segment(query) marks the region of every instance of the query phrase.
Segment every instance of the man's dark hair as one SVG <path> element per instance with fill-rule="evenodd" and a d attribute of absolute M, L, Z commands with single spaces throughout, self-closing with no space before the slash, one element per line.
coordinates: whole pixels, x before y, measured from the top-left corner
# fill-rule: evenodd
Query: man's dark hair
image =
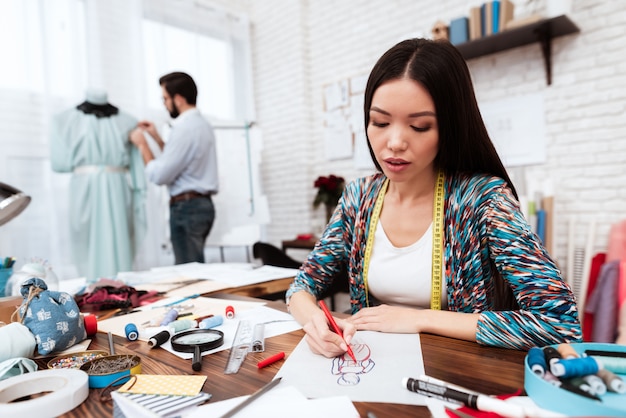
<path fill-rule="evenodd" d="M 197 87 L 192 77 L 186 73 L 180 72 L 173 72 L 162 76 L 159 80 L 159 84 L 165 88 L 165 89 L 172 98 L 177 94 L 178 94 L 185 98 L 188 104 L 192 105 L 196 105 L 197 91 Z"/>

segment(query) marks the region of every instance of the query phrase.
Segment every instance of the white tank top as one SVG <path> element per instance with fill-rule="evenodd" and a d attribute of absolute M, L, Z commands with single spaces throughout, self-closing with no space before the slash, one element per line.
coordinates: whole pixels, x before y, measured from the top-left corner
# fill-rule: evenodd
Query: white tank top
<path fill-rule="evenodd" d="M 382 303 L 412 307 L 429 308 L 430 304 L 432 281 L 432 223 L 422 237 L 412 244 L 405 247 L 395 247 L 389 240 L 382 226 L 382 222 L 378 222 L 374 238 L 374 243 L 370 260 L 368 280 L 368 288 L 372 295 Z M 442 283 L 442 309 L 447 308 L 447 301 L 445 287 L 445 283 Z"/>

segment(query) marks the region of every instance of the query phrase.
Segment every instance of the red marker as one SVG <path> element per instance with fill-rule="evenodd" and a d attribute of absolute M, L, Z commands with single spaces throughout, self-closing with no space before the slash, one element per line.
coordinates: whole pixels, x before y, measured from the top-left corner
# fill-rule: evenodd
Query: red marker
<path fill-rule="evenodd" d="M 259 369 L 270 365 L 278 361 L 283 359 L 285 357 L 285 353 L 284 352 L 280 352 L 276 354 L 258 362 L 257 366 Z"/>
<path fill-rule="evenodd" d="M 323 300 L 320 300 L 318 303 L 321 308 L 325 314 L 329 322 L 335 333 L 339 335 L 343 340 L 343 334 L 341 330 L 338 326 L 328 308 Z M 354 361 L 357 362 L 356 358 L 349 344 L 346 343 L 347 348 L 347 352 Z"/>
<path fill-rule="evenodd" d="M 227 306 L 225 310 L 225 314 L 227 318 L 232 319 L 235 315 L 234 309 L 233 306 L 229 305 L 230 306 Z"/>

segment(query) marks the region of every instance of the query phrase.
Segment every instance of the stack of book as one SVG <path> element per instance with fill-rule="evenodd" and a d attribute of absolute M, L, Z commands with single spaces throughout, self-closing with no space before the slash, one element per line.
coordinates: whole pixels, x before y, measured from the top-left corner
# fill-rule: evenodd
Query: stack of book
<path fill-rule="evenodd" d="M 450 22 L 449 35 L 449 40 L 454 46 L 462 43 L 498 33 L 506 29 L 508 24 L 513 20 L 514 8 L 514 4 L 509 0 L 494 0 L 485 2 L 478 6 L 470 8 L 469 16 L 465 16 L 454 19 Z"/>

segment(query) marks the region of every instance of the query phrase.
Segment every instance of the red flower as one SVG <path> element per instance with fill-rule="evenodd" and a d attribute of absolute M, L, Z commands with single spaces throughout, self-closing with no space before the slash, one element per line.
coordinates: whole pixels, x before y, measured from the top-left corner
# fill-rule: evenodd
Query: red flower
<path fill-rule="evenodd" d="M 322 203 L 329 206 L 335 206 L 337 205 L 343 191 L 345 184 L 345 178 L 337 176 L 331 174 L 327 177 L 325 176 L 321 176 L 316 179 L 314 183 L 314 187 L 319 189 L 313 202 L 314 209 L 316 208 Z"/>

